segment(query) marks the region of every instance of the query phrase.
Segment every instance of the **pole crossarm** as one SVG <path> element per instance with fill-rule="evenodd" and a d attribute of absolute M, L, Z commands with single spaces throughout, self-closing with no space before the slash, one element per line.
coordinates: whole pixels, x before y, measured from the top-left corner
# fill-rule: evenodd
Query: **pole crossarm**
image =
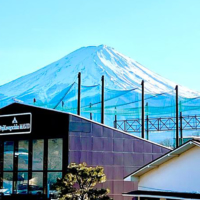
<path fill-rule="evenodd" d="M 134 119 L 132 120 L 117 120 L 116 123 L 116 128 L 120 130 L 122 130 L 128 132 L 140 132 L 142 127 L 142 124 L 140 119 Z"/>
<path fill-rule="evenodd" d="M 148 123 L 148 126 L 145 126 L 149 129 L 146 131 L 169 131 L 176 130 L 176 117 L 160 117 L 158 118 L 151 118 L 145 119 L 145 123 L 149 122 Z M 138 119 L 118 120 L 116 120 L 116 128 L 123 131 L 131 133 L 134 132 L 141 132 L 142 130 L 142 121 L 139 117 Z M 179 117 L 179 123 L 180 125 L 180 120 L 182 120 L 181 127 L 179 126 L 179 130 L 195 130 L 200 129 L 200 115 L 190 115 L 192 116 L 186 115 L 188 116 L 183 116 Z"/>

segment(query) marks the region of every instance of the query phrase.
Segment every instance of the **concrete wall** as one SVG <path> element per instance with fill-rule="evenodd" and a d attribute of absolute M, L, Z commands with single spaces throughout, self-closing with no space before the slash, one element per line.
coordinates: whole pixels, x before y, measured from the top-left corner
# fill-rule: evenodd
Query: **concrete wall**
<path fill-rule="evenodd" d="M 200 192 L 200 169 L 199 171 L 200 163 L 200 147 L 193 147 L 193 148 L 185 152 L 179 156 L 175 157 L 168 161 L 169 162 L 164 163 L 157 168 L 153 169 L 140 177 L 139 180 L 138 185 L 140 190 L 155 190 L 157 189 L 174 191 L 181 192 Z"/>

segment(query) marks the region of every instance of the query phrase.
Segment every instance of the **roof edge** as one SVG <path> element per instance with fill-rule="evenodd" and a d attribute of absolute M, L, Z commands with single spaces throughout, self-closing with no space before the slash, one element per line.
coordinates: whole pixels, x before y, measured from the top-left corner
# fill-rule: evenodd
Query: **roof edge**
<path fill-rule="evenodd" d="M 155 164 L 160 161 L 162 162 L 160 163 L 159 166 L 165 162 L 167 162 L 164 160 L 166 157 L 170 157 L 167 160 L 167 161 L 171 159 L 175 157 L 177 155 L 176 152 L 177 152 L 185 147 L 188 147 L 184 151 L 179 154 L 181 154 L 187 150 L 191 149 L 192 147 L 197 146 L 200 147 L 200 142 L 195 140 L 191 140 L 183 144 L 177 148 L 167 153 L 153 161 L 150 162 L 145 165 L 137 170 L 124 177 L 124 180 L 129 178 L 130 176 L 130 178 L 140 172 L 141 172 L 146 169 L 150 169 L 143 173 L 143 174 L 149 171 L 153 169 L 152 167 L 151 169 L 151 165 L 153 165 L 155 166 Z M 135 176 L 135 178 L 141 176 L 142 174 L 141 175 Z M 191 147 L 191 145 L 192 145 L 194 146 Z"/>
<path fill-rule="evenodd" d="M 61 113 L 66 114 L 72 115 L 73 116 L 78 117 L 87 121 L 103 126 L 107 128 L 109 128 L 113 130 L 118 131 L 122 133 L 136 138 L 142 140 L 153 144 L 169 150 L 172 150 L 172 148 L 165 146 L 149 140 L 133 135 L 118 129 L 111 127 L 107 125 L 103 124 L 100 123 L 86 118 L 79 115 L 78 115 L 71 113 L 66 112 L 53 109 L 49 108 L 39 107 L 40 106 L 31 105 L 19 102 L 14 102 L 4 107 L 0 108 L 0 110 L 3 108 L 7 107 L 11 105 L 16 104 L 28 106 L 37 108 L 47 110 Z"/>

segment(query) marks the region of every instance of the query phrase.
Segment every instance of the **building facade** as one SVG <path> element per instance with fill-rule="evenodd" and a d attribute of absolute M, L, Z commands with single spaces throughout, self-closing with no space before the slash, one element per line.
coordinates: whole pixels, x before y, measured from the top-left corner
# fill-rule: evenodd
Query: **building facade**
<path fill-rule="evenodd" d="M 131 180 L 138 183 L 138 190 L 134 190 L 123 195 L 128 196 L 137 197 L 143 199 L 150 200 L 153 198 L 159 200 L 175 199 L 179 200 L 186 199 L 200 199 L 200 172 L 198 168 L 200 164 L 200 142 L 198 141 L 192 140 L 166 154 L 137 170 L 125 178 L 127 180 Z"/>
<path fill-rule="evenodd" d="M 18 103 L 14 103 L 1 109 L 0 110 L 0 178 L 0 184 L 1 190 L 8 199 L 10 195 L 14 199 L 21 195 L 33 195 L 43 194 L 43 198 L 49 198 L 50 193 L 55 192 L 52 186 L 58 177 L 64 176 L 67 167 L 69 163 L 74 162 L 78 163 L 85 162 L 90 166 L 103 166 L 107 177 L 107 181 L 98 187 L 110 188 L 110 195 L 114 200 L 123 199 L 131 199 L 132 198 L 122 196 L 122 192 L 127 192 L 137 187 L 137 183 L 129 181 L 128 183 L 122 179 L 135 170 L 168 152 L 170 149 L 143 139 L 131 135 L 78 116 L 67 113 L 25 105 Z"/>

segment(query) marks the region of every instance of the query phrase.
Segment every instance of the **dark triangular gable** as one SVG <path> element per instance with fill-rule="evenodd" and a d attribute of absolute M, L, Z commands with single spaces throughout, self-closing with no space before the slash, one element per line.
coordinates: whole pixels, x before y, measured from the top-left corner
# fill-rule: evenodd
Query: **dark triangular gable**
<path fill-rule="evenodd" d="M 32 130 L 30 136 L 31 137 L 58 137 L 63 135 L 64 134 L 68 135 L 68 129 L 69 115 L 66 113 L 59 112 L 55 112 L 54 110 L 45 109 L 34 106 L 31 106 L 19 103 L 14 103 L 0 109 L 0 115 L 5 115 L 23 113 L 31 113 L 32 115 Z M 17 136 L 20 137 L 20 135 Z"/>

